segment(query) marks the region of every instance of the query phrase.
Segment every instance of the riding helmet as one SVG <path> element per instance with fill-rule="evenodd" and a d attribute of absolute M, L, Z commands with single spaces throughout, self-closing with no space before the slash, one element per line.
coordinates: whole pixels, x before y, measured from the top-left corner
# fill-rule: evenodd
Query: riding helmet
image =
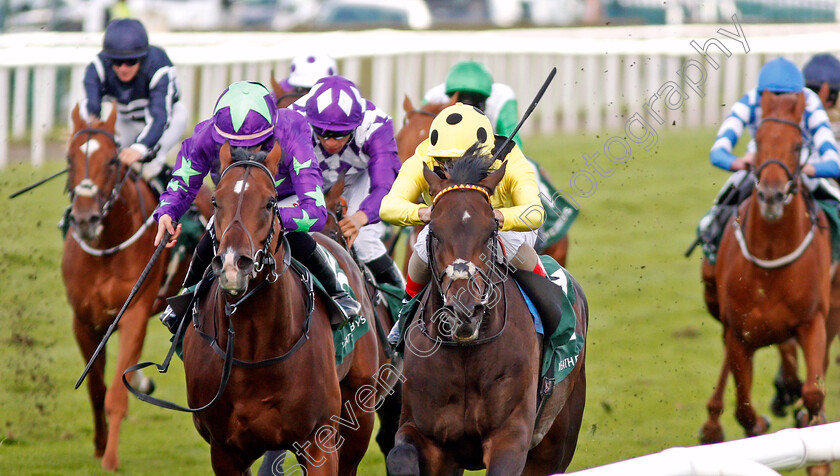
<path fill-rule="evenodd" d="M 131 59 L 139 59 L 144 57 L 148 54 L 149 46 L 147 33 L 143 25 L 138 20 L 132 19 L 117 19 L 108 24 L 106 29 L 103 42 L 103 50 L 104 56 L 110 59 L 124 60 Z"/>
<path fill-rule="evenodd" d="M 805 86 L 803 74 L 795 64 L 784 58 L 780 57 L 766 63 L 762 68 L 759 74 L 757 90 L 760 93 L 767 91 L 778 93 L 800 92 Z"/>
<path fill-rule="evenodd" d="M 812 86 L 818 88 L 824 83 L 828 83 L 830 89 L 840 89 L 840 61 L 830 54 L 818 54 L 812 57 L 804 67 L 803 72 L 806 84 L 810 87 Z"/>
<path fill-rule="evenodd" d="M 335 75 L 338 71 L 335 59 L 328 55 L 300 55 L 293 58 L 290 69 L 290 73 L 288 77 L 285 81 L 289 87 L 283 85 L 286 89 L 290 89 L 294 87 L 303 88 L 312 88 L 315 83 L 321 78 Z"/>
<path fill-rule="evenodd" d="M 477 93 L 489 97 L 492 91 L 493 80 L 492 76 L 483 64 L 475 61 L 462 61 L 455 64 L 448 73 L 445 83 L 445 91 L 447 95 L 462 91 Z"/>
<path fill-rule="evenodd" d="M 265 86 L 257 82 L 242 81 L 231 84 L 218 99 L 214 109 L 212 136 L 216 142 L 222 144 L 228 140 L 231 146 L 240 147 L 251 147 L 264 141 L 273 131 L 277 109 L 271 94 Z"/>
<path fill-rule="evenodd" d="M 307 95 L 299 101 L 304 101 L 304 110 L 309 123 L 315 128 L 327 131 L 353 131 L 362 123 L 364 110 L 364 102 L 358 89 L 353 82 L 339 75 L 324 77 L 318 80 Z"/>
<path fill-rule="evenodd" d="M 483 148 L 483 152 L 490 153 L 494 143 L 494 136 L 491 124 L 486 115 L 479 109 L 459 102 L 442 110 L 432 122 L 427 155 L 438 158 L 453 158 L 462 156 L 467 149 L 477 143 Z"/>

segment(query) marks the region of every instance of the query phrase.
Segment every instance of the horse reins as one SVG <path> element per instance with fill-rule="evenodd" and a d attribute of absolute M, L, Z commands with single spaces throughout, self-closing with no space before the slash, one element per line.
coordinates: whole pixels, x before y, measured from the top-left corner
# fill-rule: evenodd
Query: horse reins
<path fill-rule="evenodd" d="M 102 192 L 89 177 L 89 161 L 90 149 L 85 147 L 85 175 L 81 182 L 71 189 L 68 178 L 67 190 L 70 195 L 71 203 L 79 196 L 94 198 L 100 207 L 100 215 L 103 221 L 108 214 L 121 193 L 122 189 L 130 174 L 128 168 L 120 180 L 114 179 L 115 184 L 107 198 L 103 198 Z M 75 228 L 70 234 L 85 252 L 94 256 L 107 256 L 123 250 L 130 246 L 139 239 L 154 221 L 153 215 L 150 215 L 135 233 L 118 245 L 107 249 L 99 249 L 91 247 L 80 238 Z M 98 128 L 85 128 L 76 132 L 73 137 L 73 141 L 83 134 L 88 134 L 89 139 L 95 134 L 100 134 L 109 138 L 117 150 L 120 146 L 114 134 L 106 130 Z M 108 167 L 115 166 L 117 173 L 120 169 L 120 162 L 116 154 L 108 160 Z M 145 205 L 142 199 L 142 195 L 138 193 L 138 198 L 140 202 L 141 212 L 145 216 Z"/>
<path fill-rule="evenodd" d="M 737 216 L 733 223 L 733 230 L 743 257 L 757 266 L 766 269 L 777 269 L 788 265 L 794 262 L 802 255 L 812 242 L 818 223 L 817 213 L 809 206 L 807 210 L 812 226 L 799 246 L 792 252 L 779 258 L 768 260 L 757 258 L 749 251 L 744 234 Z M 777 165 L 781 167 L 789 179 L 785 186 L 785 197 L 783 201 L 785 205 L 789 204 L 793 197 L 799 193 L 800 182 L 799 177 L 804 164 L 800 162 L 800 157 L 796 157 L 796 166 L 792 172 L 780 159 L 770 158 L 763 163 L 754 171 L 755 177 L 755 187 L 758 191 L 761 172 L 770 165 Z M 796 128 L 802 137 L 802 127 L 797 123 L 786 119 L 769 117 L 761 120 L 766 121 L 782 123 Z M 746 222 L 746 212 L 742 221 Z M 801 141 L 798 150 L 802 148 Z"/>

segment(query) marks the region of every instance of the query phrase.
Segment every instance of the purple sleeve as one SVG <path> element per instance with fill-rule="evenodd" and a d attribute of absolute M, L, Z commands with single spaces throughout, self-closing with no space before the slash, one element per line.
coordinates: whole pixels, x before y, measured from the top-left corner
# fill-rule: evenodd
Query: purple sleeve
<path fill-rule="evenodd" d="M 83 82 L 86 99 L 85 101 L 88 115 L 99 117 L 101 112 L 101 104 L 103 87 L 95 66 L 92 62 L 86 67 Z"/>
<path fill-rule="evenodd" d="M 278 113 L 278 123 L 275 133 L 283 152 L 283 169 L 278 174 L 278 178 L 285 176 L 289 177 L 294 191 L 298 198 L 299 206 L 277 208 L 284 229 L 291 231 L 317 231 L 322 230 L 326 222 L 327 213 L 324 203 L 322 172 L 311 143 L 311 132 L 307 121 L 299 114 L 288 109 L 280 109 Z M 282 190 L 289 192 L 287 184 L 277 183 L 278 196 Z"/>
<path fill-rule="evenodd" d="M 368 218 L 368 224 L 376 223 L 380 221 L 379 211 L 382 199 L 390 190 L 400 168 L 401 164 L 398 157 L 397 146 L 394 136 L 392 119 L 387 119 L 368 139 L 362 147 L 362 151 L 369 156 L 368 170 L 371 180 L 369 194 L 361 203 L 359 208 Z"/>
<path fill-rule="evenodd" d="M 162 215 L 169 215 L 176 223 L 188 209 L 195 199 L 206 175 L 211 170 L 217 148 L 209 132 L 207 125 L 212 123 L 212 119 L 198 124 L 195 129 L 193 136 L 183 141 L 181 148 L 178 155 L 171 179 L 168 184 L 167 188 L 161 195 L 159 204 L 154 213 L 155 220 L 159 220 Z"/>

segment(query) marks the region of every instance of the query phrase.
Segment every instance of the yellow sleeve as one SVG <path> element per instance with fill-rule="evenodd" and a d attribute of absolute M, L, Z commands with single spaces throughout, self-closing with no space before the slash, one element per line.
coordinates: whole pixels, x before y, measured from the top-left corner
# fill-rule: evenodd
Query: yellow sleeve
<path fill-rule="evenodd" d="M 538 229 L 545 222 L 545 212 L 540 198 L 538 185 L 534 170 L 524 156 L 518 146 L 515 146 L 507 156 L 507 165 L 504 178 L 500 184 L 502 196 L 509 197 L 505 207 L 499 209 L 504 218 L 502 231 L 528 231 Z"/>
<path fill-rule="evenodd" d="M 383 197 L 379 211 L 381 219 L 394 225 L 405 226 L 420 225 L 424 224 L 419 217 L 419 209 L 427 205 L 416 203 L 424 191 L 428 189 L 428 185 L 423 175 L 423 155 L 416 153 L 403 163 L 397 176 L 388 194 Z"/>

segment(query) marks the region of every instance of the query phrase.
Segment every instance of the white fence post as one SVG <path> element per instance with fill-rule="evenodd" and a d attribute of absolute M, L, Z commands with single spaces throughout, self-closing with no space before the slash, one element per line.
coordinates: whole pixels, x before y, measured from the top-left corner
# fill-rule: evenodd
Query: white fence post
<path fill-rule="evenodd" d="M 0 67 L 0 169 L 4 169 L 7 165 L 9 161 L 9 113 L 9 100 L 10 72 L 8 68 Z"/>

